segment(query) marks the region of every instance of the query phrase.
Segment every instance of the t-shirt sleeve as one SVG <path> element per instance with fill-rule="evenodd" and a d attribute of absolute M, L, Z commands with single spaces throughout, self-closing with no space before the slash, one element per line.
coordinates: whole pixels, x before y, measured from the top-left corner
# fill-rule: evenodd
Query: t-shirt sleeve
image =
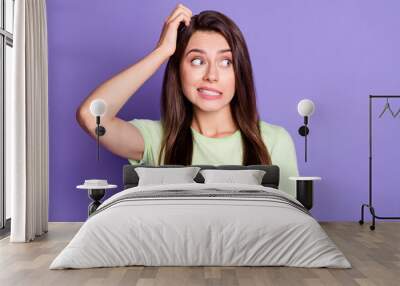
<path fill-rule="evenodd" d="M 162 129 L 160 121 L 151 120 L 147 119 L 134 119 L 128 122 L 132 124 L 140 131 L 144 141 L 144 150 L 142 159 L 138 160 L 128 159 L 129 163 L 133 165 L 141 164 L 152 165 L 158 165 L 158 159 L 159 151 L 161 146 L 162 134 Z"/>
<path fill-rule="evenodd" d="M 296 182 L 288 179 L 291 176 L 298 176 L 298 172 L 297 157 L 294 143 L 291 136 L 285 128 L 281 127 L 278 129 L 277 139 L 275 143 L 271 152 L 271 156 L 272 164 L 279 166 L 280 170 L 280 178 L 279 189 L 291 195 L 296 199 Z"/>

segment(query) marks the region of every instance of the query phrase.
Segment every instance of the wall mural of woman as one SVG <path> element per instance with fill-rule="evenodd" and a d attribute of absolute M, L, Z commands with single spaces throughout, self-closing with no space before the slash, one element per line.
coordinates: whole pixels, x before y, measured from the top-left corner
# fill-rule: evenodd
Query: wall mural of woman
<path fill-rule="evenodd" d="M 103 99 L 107 104 L 107 112 L 102 119 L 102 124 L 108 130 L 101 140 L 101 144 L 110 151 L 129 160 L 133 164 L 143 163 L 151 165 L 174 164 L 190 165 L 199 164 L 228 165 L 274 164 L 280 166 L 280 189 L 295 196 L 295 185 L 287 177 L 298 175 L 296 152 L 291 136 L 283 127 L 260 120 L 256 103 L 256 95 L 250 58 L 245 40 L 240 30 L 232 20 L 220 12 L 207 10 L 193 16 L 191 10 L 180 3 L 166 19 L 158 42 L 154 50 L 141 60 L 101 84 L 86 98 L 77 110 L 77 119 L 82 128 L 95 139 L 95 122 L 89 110 L 90 103 L 96 99 Z M 137 119 L 128 122 L 115 116 L 131 97 L 158 69 L 167 60 L 161 95 L 161 120 Z"/>

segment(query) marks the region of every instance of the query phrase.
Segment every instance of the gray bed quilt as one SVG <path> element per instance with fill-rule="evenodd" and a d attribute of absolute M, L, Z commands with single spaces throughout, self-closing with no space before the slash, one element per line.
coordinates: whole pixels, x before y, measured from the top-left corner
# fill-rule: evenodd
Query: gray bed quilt
<path fill-rule="evenodd" d="M 122 191 L 107 199 L 83 225 L 71 241 L 50 265 L 50 269 L 106 267 L 135 265 L 158 266 L 278 266 L 350 268 L 350 264 L 319 224 L 297 200 L 277 189 L 255 185 L 231 184 L 208 184 L 191 183 L 164 185 L 139 186 Z"/>

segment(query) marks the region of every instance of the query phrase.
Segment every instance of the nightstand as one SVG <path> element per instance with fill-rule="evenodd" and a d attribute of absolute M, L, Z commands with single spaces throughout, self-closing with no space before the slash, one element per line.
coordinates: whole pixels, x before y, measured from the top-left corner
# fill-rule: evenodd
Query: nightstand
<path fill-rule="evenodd" d="M 115 188 L 118 186 L 116 185 L 109 185 L 109 184 L 102 186 L 98 186 L 87 184 L 86 185 L 86 180 L 84 185 L 80 185 L 75 188 L 80 189 L 85 189 L 88 191 L 88 195 L 92 200 L 91 204 L 88 207 L 88 216 L 90 216 L 101 204 L 100 200 L 104 197 L 105 193 L 106 190 Z"/>
<path fill-rule="evenodd" d="M 317 180 L 321 180 L 321 177 L 289 177 L 290 180 L 295 180 L 296 182 L 296 192 L 297 200 L 300 202 L 310 211 L 313 206 L 313 181 Z"/>

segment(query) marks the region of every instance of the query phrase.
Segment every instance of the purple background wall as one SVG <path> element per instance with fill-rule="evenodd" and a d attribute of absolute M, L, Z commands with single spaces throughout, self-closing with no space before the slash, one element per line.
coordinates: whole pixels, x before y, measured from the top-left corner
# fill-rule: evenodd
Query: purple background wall
<path fill-rule="evenodd" d="M 210 9 L 221 11 L 233 19 L 244 33 L 250 51 L 255 77 L 259 110 L 262 120 L 284 126 L 291 134 L 296 144 L 300 174 L 320 176 L 324 179 L 315 184 L 315 193 L 313 215 L 320 221 L 355 221 L 359 219 L 360 204 L 368 200 L 368 94 L 400 94 L 400 72 L 399 1 L 347 1 L 244 1 L 184 1 L 194 14 Z M 92 0 L 88 1 L 52 0 L 47 2 L 49 54 L 50 170 L 49 221 L 82 221 L 86 219 L 89 200 L 85 191 L 77 191 L 74 187 L 89 178 L 107 178 L 109 182 L 122 185 L 122 167 L 127 161 L 101 148 L 101 163 L 96 162 L 96 143 L 80 128 L 75 119 L 75 111 L 83 99 L 100 83 L 143 57 L 153 49 L 158 40 L 163 21 L 178 2 L 172 1 Z M 400 215 L 399 161 L 400 119 L 376 118 L 385 102 L 377 101 L 374 110 L 374 156 L 374 192 L 375 206 L 379 215 Z M 159 119 L 159 99 L 165 63 L 153 77 L 148 80 L 119 113 L 120 117 L 126 120 L 137 118 Z M 310 98 L 316 103 L 316 110 L 310 121 L 311 134 L 309 138 L 309 162 L 304 163 L 303 139 L 296 133 L 303 120 L 297 113 L 297 102 L 304 98 Z M 400 107 L 400 100 L 391 102 L 396 112 Z"/>

